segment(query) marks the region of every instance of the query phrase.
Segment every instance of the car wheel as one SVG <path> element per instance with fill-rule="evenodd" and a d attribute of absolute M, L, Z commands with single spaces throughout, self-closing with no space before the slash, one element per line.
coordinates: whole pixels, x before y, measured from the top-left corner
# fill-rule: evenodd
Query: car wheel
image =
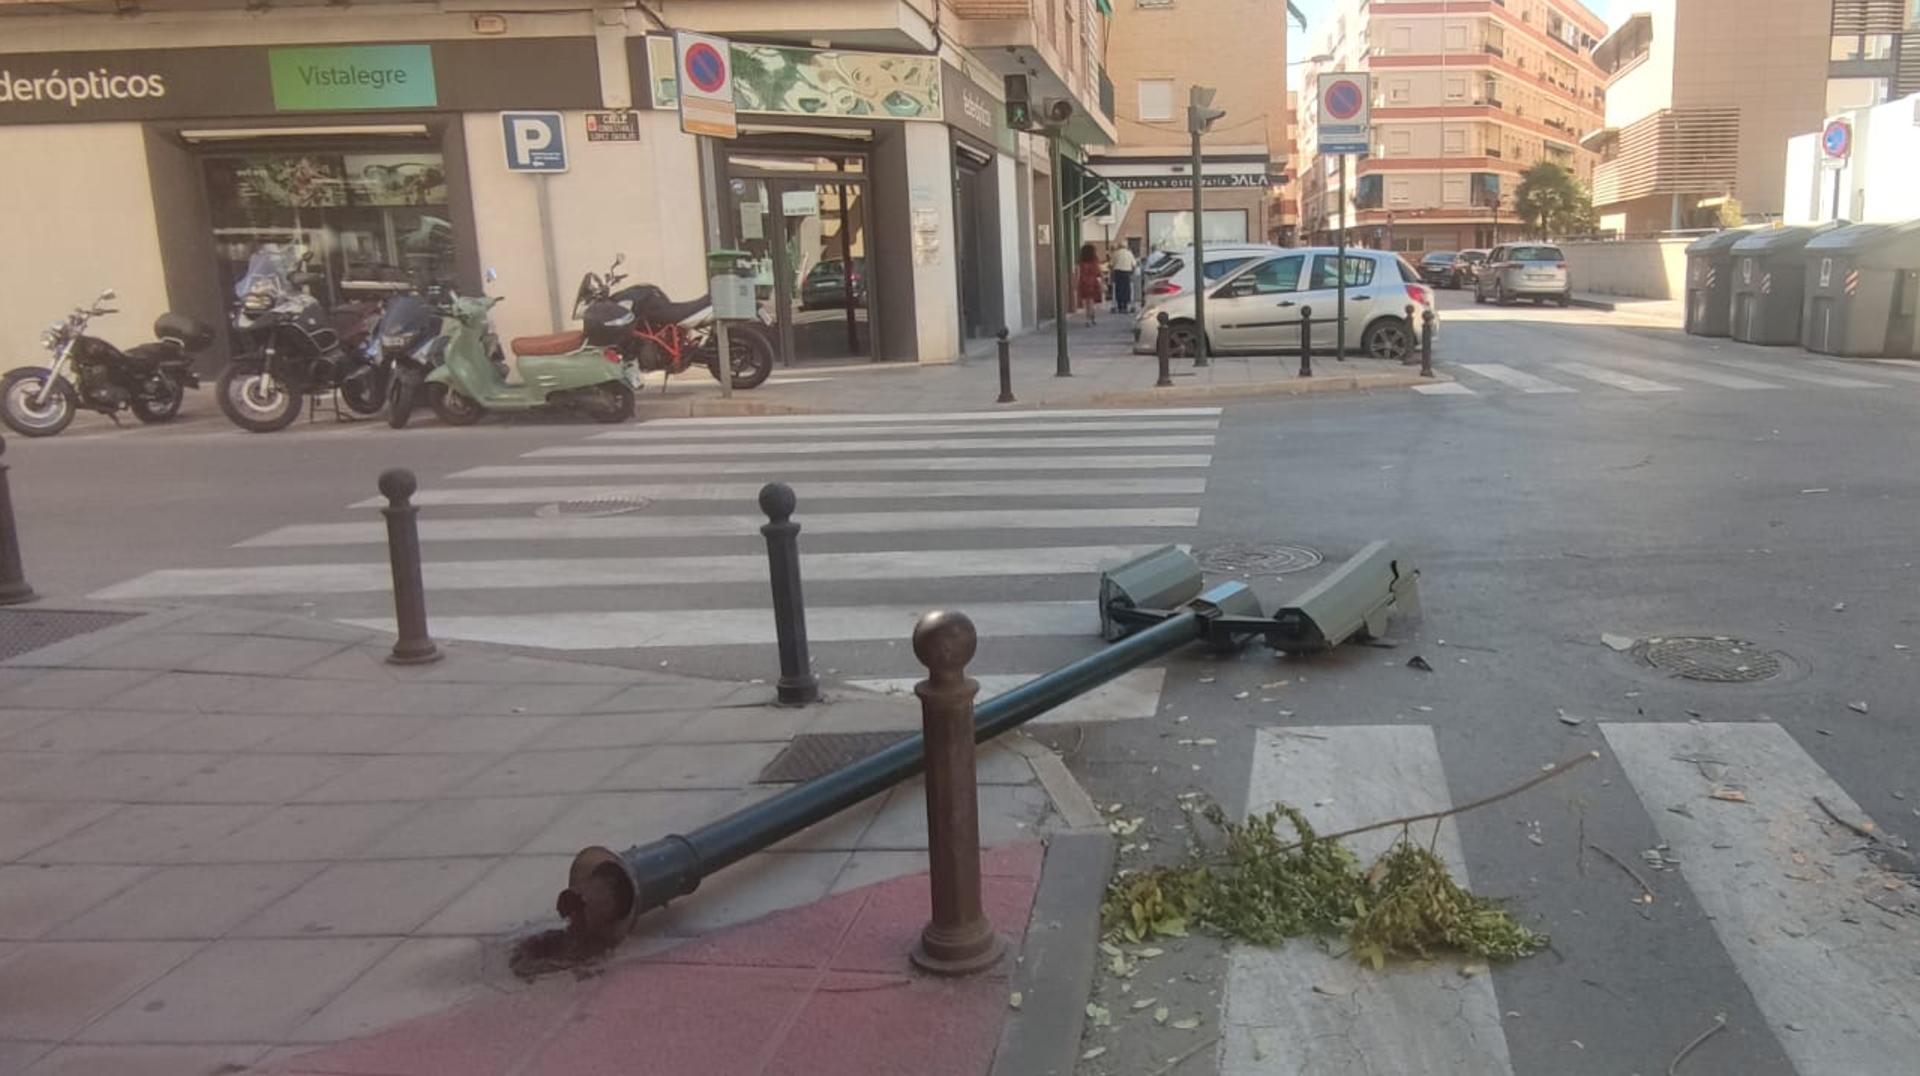
<path fill-rule="evenodd" d="M 1559 306 L 1563 308 L 1571 307 L 1571 293 L 1569 292 L 1560 296 L 1557 301 Z"/>
<path fill-rule="evenodd" d="M 1403 360 L 1414 348 L 1414 337 L 1410 326 L 1401 318 L 1385 318 L 1368 327 L 1363 338 L 1363 348 L 1370 357 L 1394 361 Z"/>
<path fill-rule="evenodd" d="M 1195 325 L 1189 322 L 1170 324 L 1168 331 L 1169 354 L 1171 358 L 1194 358 L 1198 353 L 1198 335 Z"/>

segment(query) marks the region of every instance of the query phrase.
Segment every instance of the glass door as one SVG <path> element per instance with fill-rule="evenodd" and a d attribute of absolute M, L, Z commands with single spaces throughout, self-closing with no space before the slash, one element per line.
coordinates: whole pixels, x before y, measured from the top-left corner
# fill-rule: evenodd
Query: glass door
<path fill-rule="evenodd" d="M 872 290 L 869 257 L 870 224 L 863 162 L 860 158 L 734 156 L 730 161 L 730 192 L 737 216 L 739 246 L 756 257 L 760 299 L 775 315 L 782 363 L 855 361 L 873 358 L 871 326 Z"/>

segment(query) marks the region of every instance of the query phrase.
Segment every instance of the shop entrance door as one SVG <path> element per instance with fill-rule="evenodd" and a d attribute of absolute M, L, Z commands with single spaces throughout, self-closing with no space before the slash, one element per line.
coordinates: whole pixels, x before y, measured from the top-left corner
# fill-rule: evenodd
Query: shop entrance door
<path fill-rule="evenodd" d="M 868 255 L 869 217 L 868 185 L 863 158 L 734 156 L 729 162 L 729 189 L 739 230 L 739 246 L 756 257 L 760 299 L 771 304 L 778 328 L 781 363 L 865 360 L 874 358 L 871 317 L 874 288 Z"/>

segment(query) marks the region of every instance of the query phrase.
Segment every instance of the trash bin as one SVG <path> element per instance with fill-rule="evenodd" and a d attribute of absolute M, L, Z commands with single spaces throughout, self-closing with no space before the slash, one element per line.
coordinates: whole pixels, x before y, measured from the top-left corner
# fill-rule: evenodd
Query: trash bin
<path fill-rule="evenodd" d="M 722 249 L 710 251 L 707 255 L 710 300 L 715 318 L 723 320 L 750 320 L 756 316 L 754 257 L 747 251 Z"/>
<path fill-rule="evenodd" d="M 1730 311 L 1729 336 L 1743 342 L 1767 345 L 1799 345 L 1805 287 L 1805 245 L 1814 237 L 1846 226 L 1845 222 L 1828 222 L 1823 224 L 1759 230 L 1741 239 L 1731 247 L 1734 274 Z"/>
<path fill-rule="evenodd" d="M 1687 259 L 1685 331 L 1693 335 L 1723 337 L 1729 335 L 1730 307 L 1733 281 L 1732 252 L 1733 245 L 1753 234 L 1749 228 L 1724 230 L 1699 239 L 1686 248 Z"/>
<path fill-rule="evenodd" d="M 1896 224 L 1862 224 L 1821 235 L 1806 243 L 1805 303 L 1802 344 L 1811 351 L 1844 356 L 1920 357 L 1920 335 L 1916 335 L 1916 312 L 1920 310 L 1920 220 Z"/>

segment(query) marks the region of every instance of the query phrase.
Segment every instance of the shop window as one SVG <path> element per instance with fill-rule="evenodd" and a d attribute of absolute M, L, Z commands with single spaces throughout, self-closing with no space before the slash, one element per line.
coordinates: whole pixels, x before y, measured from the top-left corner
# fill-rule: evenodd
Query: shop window
<path fill-rule="evenodd" d="M 1410 237 L 1395 237 L 1391 245 L 1392 251 L 1404 253 L 1419 253 L 1425 251 L 1425 238 L 1418 236 Z"/>
<path fill-rule="evenodd" d="M 1155 250 L 1177 250 L 1192 246 L 1192 215 L 1190 211 L 1152 211 L 1147 214 L 1148 246 Z M 1242 208 L 1205 211 L 1205 242 L 1209 244 L 1249 243 L 1248 214 Z"/>
<path fill-rule="evenodd" d="M 1170 121 L 1173 117 L 1173 79 L 1143 79 L 1138 81 L 1138 111 L 1140 120 L 1151 122 Z"/>
<path fill-rule="evenodd" d="M 454 284 L 454 240 L 443 157 L 436 151 L 395 152 L 388 148 L 381 152 L 251 153 L 209 155 L 203 161 L 222 288 L 229 294 L 257 247 L 271 243 L 299 245 L 312 255 L 311 269 L 326 278 L 322 300 L 337 306 L 357 284 L 409 284 L 418 288 Z"/>

